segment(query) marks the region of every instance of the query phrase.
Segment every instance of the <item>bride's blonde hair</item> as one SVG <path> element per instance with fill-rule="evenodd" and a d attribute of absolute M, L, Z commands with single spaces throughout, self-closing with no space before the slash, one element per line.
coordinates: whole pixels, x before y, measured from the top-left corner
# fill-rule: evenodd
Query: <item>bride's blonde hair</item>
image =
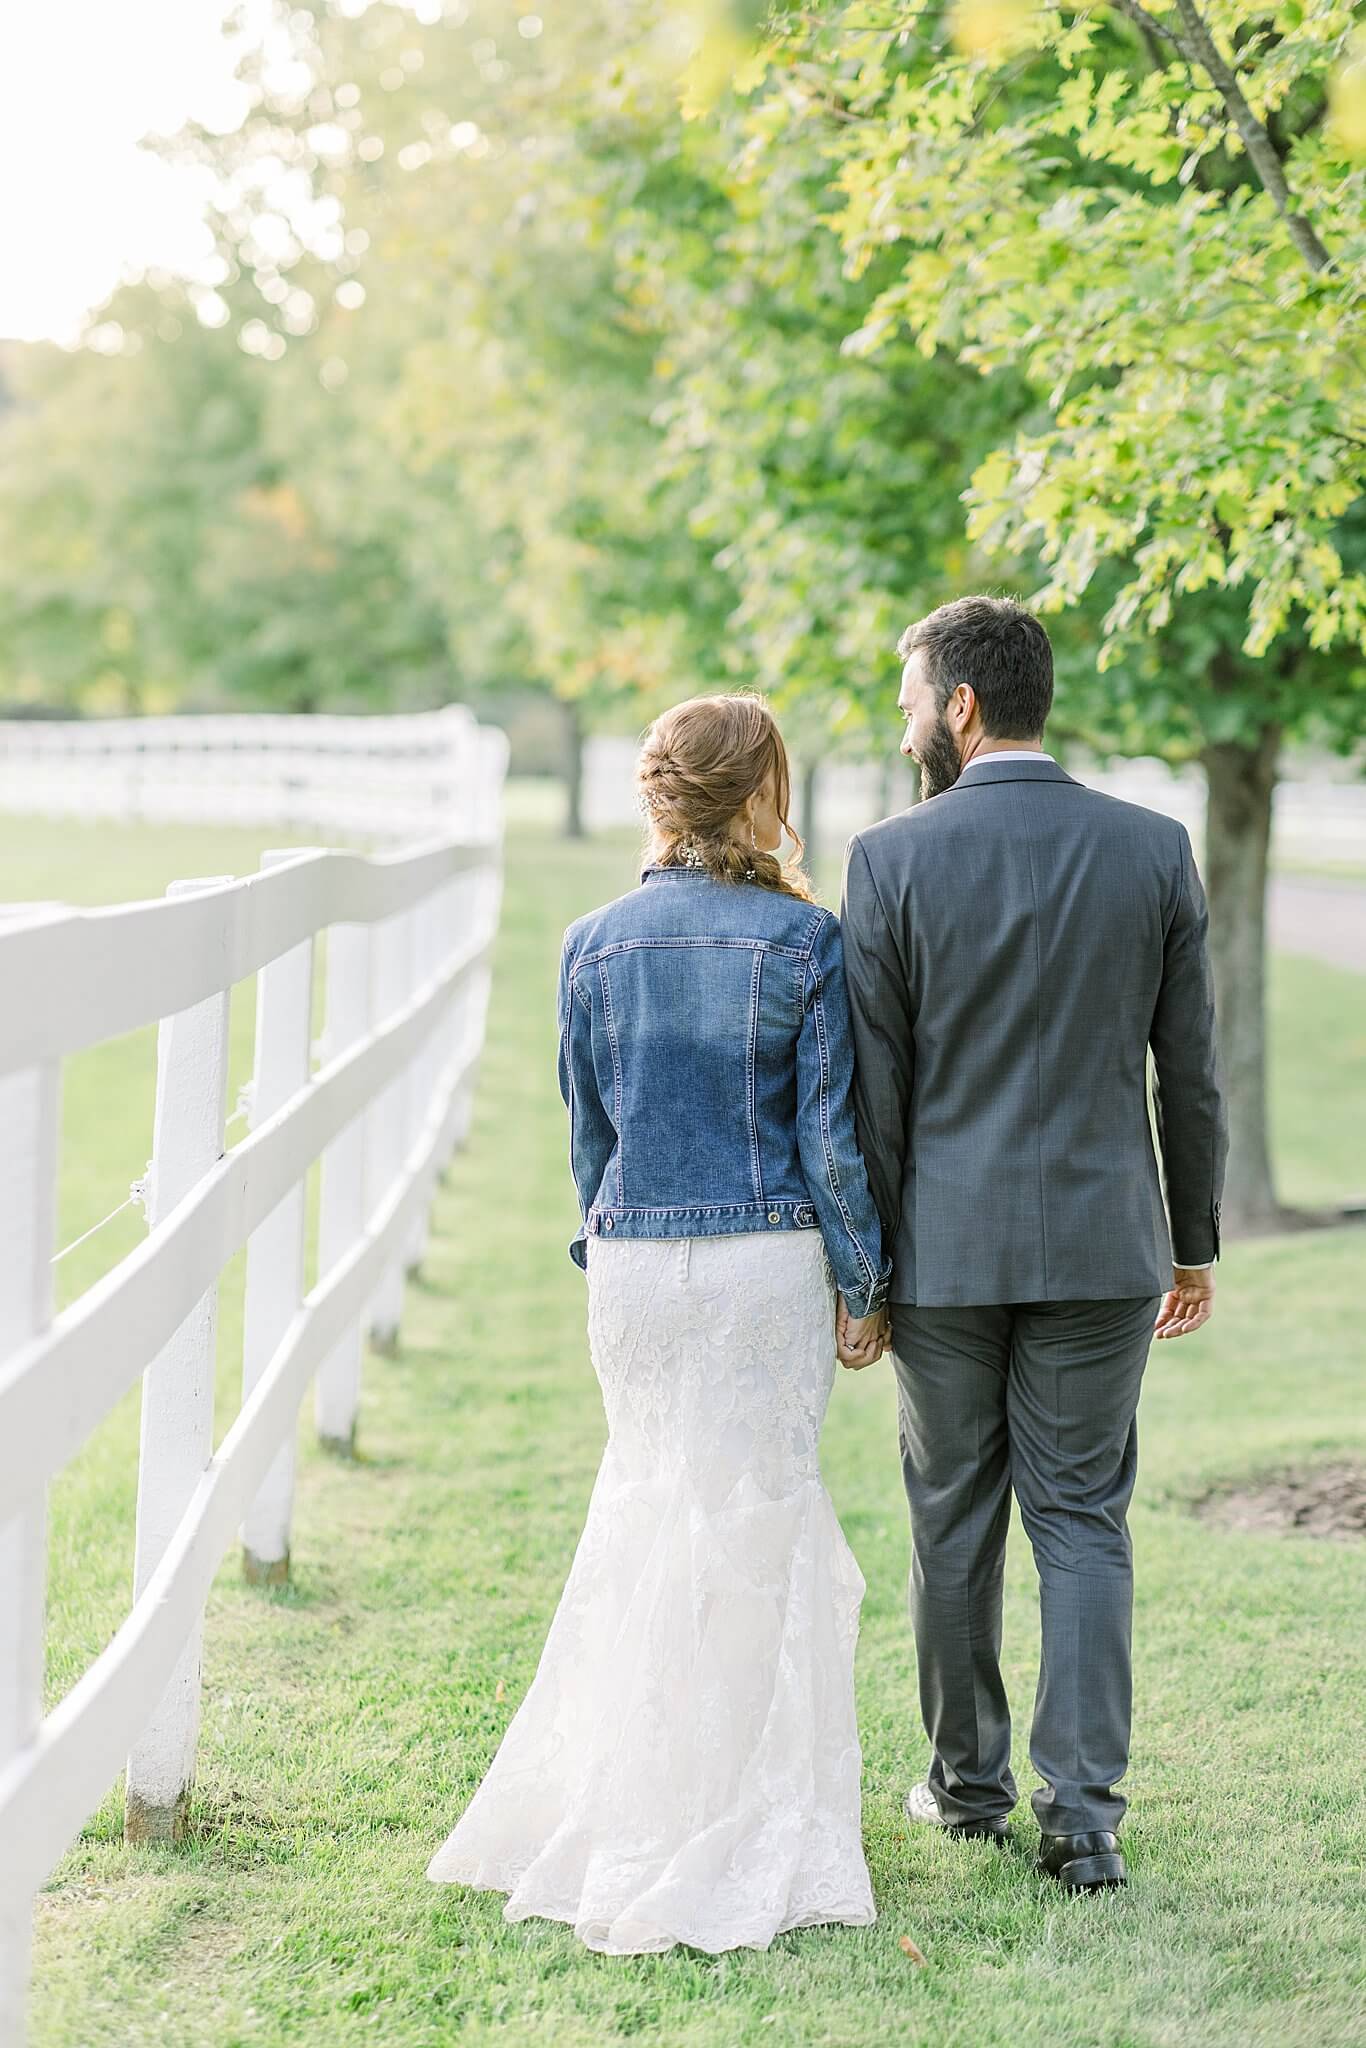
<path fill-rule="evenodd" d="M 767 702 L 752 692 L 695 697 L 664 712 L 647 731 L 637 765 L 637 787 L 647 823 L 646 860 L 659 866 L 701 868 L 718 880 L 752 883 L 808 901 L 814 900 L 810 881 L 800 867 L 804 844 L 789 822 L 790 774 L 786 748 Z M 761 791 L 772 772 L 778 816 L 793 847 L 786 859 L 733 839 L 731 827 L 749 797 Z"/>

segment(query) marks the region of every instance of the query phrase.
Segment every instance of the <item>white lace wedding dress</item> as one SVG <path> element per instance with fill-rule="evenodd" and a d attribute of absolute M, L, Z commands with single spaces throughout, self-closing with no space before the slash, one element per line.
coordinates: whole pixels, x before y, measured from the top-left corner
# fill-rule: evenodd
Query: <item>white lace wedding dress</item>
<path fill-rule="evenodd" d="M 590 1345 L 610 1431 L 578 1549 L 534 1679 L 465 1813 L 427 1868 L 430 1879 L 506 1891 L 505 1918 L 545 1917 L 568 1922 L 591 1949 L 618 1955 L 686 1944 L 708 1951 L 768 1946 L 779 1931 L 825 1922 L 867 1926 L 876 1917 L 860 1835 L 860 1755 L 852 1671 L 864 1582 L 819 1473 L 817 1443 L 834 1375 L 832 1280 L 818 1232 L 674 1240 L 591 1239 L 588 1260 Z"/>

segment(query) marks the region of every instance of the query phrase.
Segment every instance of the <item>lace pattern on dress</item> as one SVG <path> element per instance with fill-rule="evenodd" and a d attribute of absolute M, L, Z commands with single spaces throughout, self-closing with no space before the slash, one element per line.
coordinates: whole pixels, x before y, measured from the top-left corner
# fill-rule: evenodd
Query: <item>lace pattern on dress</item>
<path fill-rule="evenodd" d="M 868 1925 L 876 1917 L 860 1837 L 860 1757 L 852 1669 L 864 1582 L 819 1473 L 819 1435 L 834 1376 L 832 1273 L 817 1234 L 592 1241 L 588 1261 L 590 1346 L 610 1432 L 580 1541 L 535 1677 L 468 1809 L 428 1867 L 428 1877 L 506 1891 L 509 1921 L 536 1915 L 567 1921 L 592 1949 L 635 1954 L 686 1943 L 705 1950 L 768 1946 L 778 1931 L 822 1922 Z"/>

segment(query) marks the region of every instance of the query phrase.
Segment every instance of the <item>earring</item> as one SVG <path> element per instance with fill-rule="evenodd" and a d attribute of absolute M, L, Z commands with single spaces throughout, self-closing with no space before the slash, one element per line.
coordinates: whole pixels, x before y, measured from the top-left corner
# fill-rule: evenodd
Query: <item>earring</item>
<path fill-rule="evenodd" d="M 744 869 L 744 878 L 748 883 L 757 880 L 757 869 L 752 860 Z M 751 850 L 757 855 L 757 835 L 755 825 L 751 819 L 750 828 Z"/>

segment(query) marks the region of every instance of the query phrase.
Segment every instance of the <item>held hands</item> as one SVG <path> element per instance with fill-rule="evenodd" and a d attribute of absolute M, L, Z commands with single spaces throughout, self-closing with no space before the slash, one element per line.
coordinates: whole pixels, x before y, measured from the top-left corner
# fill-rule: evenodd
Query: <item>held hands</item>
<path fill-rule="evenodd" d="M 1192 1269 L 1175 1266 L 1173 1287 L 1163 1298 L 1154 1330 L 1157 1339 L 1169 1339 L 1191 1334 L 1205 1325 L 1213 1312 L 1215 1285 L 1214 1269 Z M 836 1344 L 839 1361 L 848 1370 L 859 1370 L 880 1360 L 890 1341 L 889 1319 L 885 1310 L 869 1317 L 853 1317 L 842 1293 L 838 1298 L 836 1321 Z"/>
<path fill-rule="evenodd" d="M 858 1370 L 875 1363 L 881 1358 L 890 1338 L 889 1322 L 885 1310 L 862 1318 L 851 1316 L 844 1296 L 839 1294 L 836 1316 L 836 1349 L 840 1363 L 848 1370 Z"/>
<path fill-rule="evenodd" d="M 1160 1339 L 1180 1337 L 1198 1330 L 1209 1320 L 1213 1308 L 1215 1281 L 1213 1269 L 1192 1269 L 1175 1266 L 1174 1285 L 1163 1299 L 1155 1326 L 1155 1338 Z"/>

